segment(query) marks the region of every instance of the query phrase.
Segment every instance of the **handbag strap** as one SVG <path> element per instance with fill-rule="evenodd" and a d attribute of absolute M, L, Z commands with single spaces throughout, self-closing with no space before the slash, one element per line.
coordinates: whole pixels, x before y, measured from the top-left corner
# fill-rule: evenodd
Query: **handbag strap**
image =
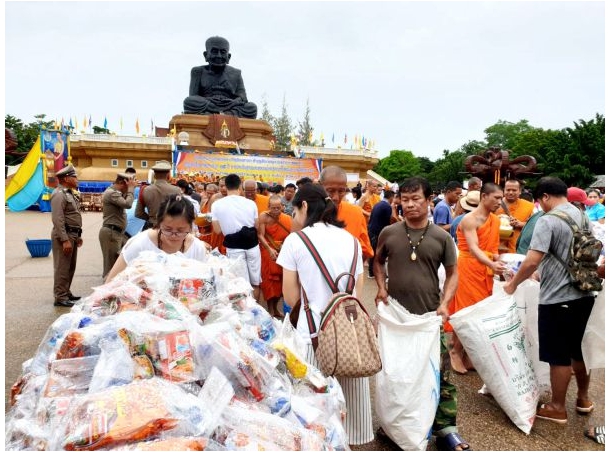
<path fill-rule="evenodd" d="M 295 233 L 300 237 L 311 254 L 322 273 L 325 280 L 333 293 L 338 292 L 338 282 L 341 277 L 349 274 L 351 278 L 348 282 L 347 292 L 351 294 L 355 285 L 355 277 L 354 275 L 357 263 L 357 251 L 358 251 L 356 239 L 354 237 L 354 253 L 350 273 L 341 273 L 334 282 L 327 268 L 323 262 L 317 250 L 307 235 L 300 230 Z M 301 286 L 303 297 L 303 307 L 305 312 L 313 348 L 315 353 L 318 345 L 318 333 L 309 304 L 304 287 Z"/>

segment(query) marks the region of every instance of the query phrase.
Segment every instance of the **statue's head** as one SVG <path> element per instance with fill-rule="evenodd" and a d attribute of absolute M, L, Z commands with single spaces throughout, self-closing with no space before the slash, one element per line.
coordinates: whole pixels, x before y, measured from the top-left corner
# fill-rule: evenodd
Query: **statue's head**
<path fill-rule="evenodd" d="M 224 38 L 217 36 L 206 39 L 206 49 L 203 54 L 206 61 L 208 63 L 213 67 L 218 68 L 222 68 L 228 64 L 231 56 L 229 52 L 229 42 Z"/>

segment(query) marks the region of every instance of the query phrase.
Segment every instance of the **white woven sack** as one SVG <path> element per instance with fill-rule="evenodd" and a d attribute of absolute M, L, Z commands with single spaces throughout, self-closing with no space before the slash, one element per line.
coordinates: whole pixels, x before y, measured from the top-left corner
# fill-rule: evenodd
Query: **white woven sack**
<path fill-rule="evenodd" d="M 601 368 L 605 368 L 605 283 L 602 289 L 597 296 L 584 333 L 582 344 L 582 351 L 585 364 L 587 370 Z"/>
<path fill-rule="evenodd" d="M 411 314 L 396 301 L 389 297 L 389 305 L 380 303 L 378 307 L 378 333 L 379 347 L 383 366 L 381 371 L 376 374 L 376 388 L 375 407 L 381 426 L 389 437 L 403 450 L 426 450 L 429 436 L 439 401 L 440 391 L 440 333 L 441 317 L 432 312 L 424 315 Z"/>
<path fill-rule="evenodd" d="M 525 332 L 519 316 L 514 298 L 501 291 L 469 307 L 463 309 L 452 315 L 450 322 L 462 343 L 481 378 L 500 406 L 518 428 L 528 435 L 534 422 L 539 394 L 538 387 L 531 360 L 526 353 Z"/>
<path fill-rule="evenodd" d="M 548 363 L 539 360 L 538 314 L 538 307 L 540 287 L 540 283 L 531 279 L 528 279 L 520 284 L 513 295 L 517 304 L 518 312 L 525 331 L 526 345 L 526 350 L 527 354 L 532 361 L 540 394 L 546 393 L 550 393 L 551 389 L 550 384 L 550 367 Z M 494 294 L 497 290 L 504 291 L 494 285 Z"/>

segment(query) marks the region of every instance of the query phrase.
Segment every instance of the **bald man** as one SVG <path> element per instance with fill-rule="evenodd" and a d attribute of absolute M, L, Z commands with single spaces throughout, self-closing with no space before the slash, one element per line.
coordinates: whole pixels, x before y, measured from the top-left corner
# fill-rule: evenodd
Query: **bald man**
<path fill-rule="evenodd" d="M 269 201 L 269 197 L 258 193 L 257 187 L 258 189 L 257 181 L 253 180 L 246 180 L 243 184 L 243 188 L 245 197 L 255 202 L 257 206 L 258 214 L 260 215 L 268 209 Z"/>
<path fill-rule="evenodd" d="M 338 211 L 338 219 L 344 222 L 346 225 L 345 229 L 353 235 L 360 242 L 365 259 L 372 258 L 374 254 L 369 238 L 367 230 L 367 223 L 364 215 L 362 209 L 343 200 L 344 197 L 347 192 L 347 175 L 344 169 L 337 166 L 329 166 L 324 168 L 320 174 L 319 182 L 324 188 L 337 207 Z"/>

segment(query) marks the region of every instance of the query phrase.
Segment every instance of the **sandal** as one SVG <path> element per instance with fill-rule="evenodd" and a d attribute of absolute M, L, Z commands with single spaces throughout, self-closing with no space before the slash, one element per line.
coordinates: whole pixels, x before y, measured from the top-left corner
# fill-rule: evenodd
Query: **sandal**
<path fill-rule="evenodd" d="M 470 446 L 459 434 L 455 432 L 451 432 L 444 436 L 436 438 L 436 446 L 438 450 L 445 451 L 453 451 L 460 450 L 464 451 L 468 450 L 472 450 Z"/>
<path fill-rule="evenodd" d="M 566 424 L 568 420 L 567 417 L 567 413 L 551 409 L 548 405 L 543 404 L 537 409 L 536 417 L 554 422 L 558 424 Z"/>
<path fill-rule="evenodd" d="M 592 412 L 594 408 L 594 404 L 592 401 L 588 400 L 581 399 L 577 399 L 576 405 L 576 409 L 577 413 L 582 414 L 588 414 Z"/>
<path fill-rule="evenodd" d="M 605 445 L 605 426 L 597 426 L 595 427 L 591 427 L 584 431 L 584 435 L 599 444 Z"/>

